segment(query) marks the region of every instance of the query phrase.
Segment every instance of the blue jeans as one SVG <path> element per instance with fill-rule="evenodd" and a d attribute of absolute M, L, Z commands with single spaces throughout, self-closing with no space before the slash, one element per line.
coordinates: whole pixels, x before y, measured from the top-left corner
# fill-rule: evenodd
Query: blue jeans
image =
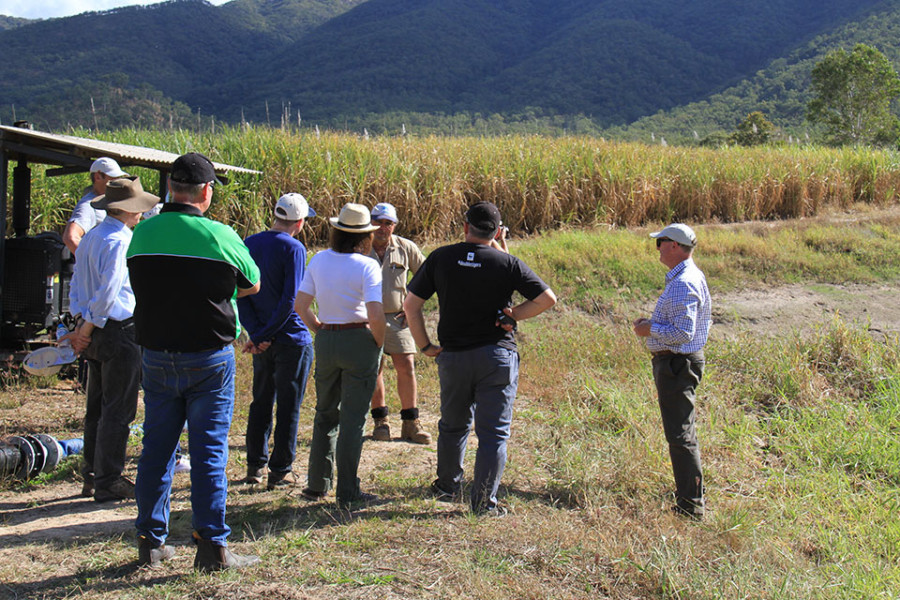
<path fill-rule="evenodd" d="M 473 419 L 478 440 L 471 498 L 472 511 L 479 512 L 494 509 L 497 504 L 497 493 L 507 458 L 507 441 L 510 435 L 513 407 L 518 381 L 519 357 L 517 352 L 495 345 L 489 345 L 466 351 L 443 351 L 437 358 L 441 391 L 441 417 L 438 424 L 437 457 L 437 475 L 439 488 L 456 494 L 460 489 L 463 476 L 463 463 L 467 440 Z"/>
<path fill-rule="evenodd" d="M 269 472 L 282 473 L 290 472 L 294 463 L 300 409 L 313 359 L 313 344 L 299 346 L 292 344 L 273 343 L 264 353 L 253 355 L 253 400 L 249 408 L 246 436 L 247 461 L 248 467 L 257 468 L 268 464 Z M 273 407 L 275 407 L 275 423 L 271 458 L 268 451 L 268 441 L 272 431 Z"/>
<path fill-rule="evenodd" d="M 164 543 L 167 537 L 170 508 L 169 502 L 176 448 L 183 428 L 187 421 L 191 462 L 191 497 L 193 530 L 202 538 L 224 545 L 231 529 L 225 523 L 227 484 L 225 468 L 228 460 L 228 435 L 233 413 L 235 364 L 233 347 L 229 345 L 221 349 L 188 353 L 143 350 L 143 384 L 145 411 L 143 449 L 138 465 L 135 493 L 138 510 L 136 525 L 138 535 L 149 539 L 156 545 Z"/>

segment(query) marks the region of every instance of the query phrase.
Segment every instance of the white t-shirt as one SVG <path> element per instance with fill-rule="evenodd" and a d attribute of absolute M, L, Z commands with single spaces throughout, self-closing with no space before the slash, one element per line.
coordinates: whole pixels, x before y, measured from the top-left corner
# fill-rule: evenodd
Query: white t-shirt
<path fill-rule="evenodd" d="M 318 307 L 318 319 L 324 324 L 339 324 L 368 321 L 368 315 L 365 304 L 369 302 L 382 302 L 382 273 L 381 268 L 376 260 L 358 253 L 343 254 L 329 249 L 312 256 L 300 286 L 300 291 L 315 297 Z"/>

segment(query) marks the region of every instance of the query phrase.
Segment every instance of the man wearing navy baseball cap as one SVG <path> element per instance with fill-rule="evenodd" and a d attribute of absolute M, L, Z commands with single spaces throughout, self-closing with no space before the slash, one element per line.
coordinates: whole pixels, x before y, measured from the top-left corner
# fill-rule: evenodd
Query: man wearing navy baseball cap
<path fill-rule="evenodd" d="M 510 436 L 513 406 L 518 384 L 519 360 L 515 336 L 515 322 L 539 315 L 557 302 L 554 292 L 520 259 L 492 246 L 502 224 L 498 208 L 490 202 L 479 202 L 468 209 L 464 226 L 465 242 L 435 249 L 409 284 L 404 308 L 413 337 L 423 354 L 437 359 L 441 393 L 441 417 L 438 425 L 437 456 L 437 477 L 430 489 L 440 500 L 458 497 L 462 488 L 464 455 L 473 420 L 479 442 L 475 463 L 470 502 L 473 513 L 502 516 L 506 510 L 498 504 L 497 492 L 507 459 L 507 442 Z M 436 292 L 439 304 L 438 345 L 431 342 L 425 324 L 422 306 Z M 513 291 L 520 293 L 526 300 L 516 305 L 512 304 Z"/>
<path fill-rule="evenodd" d="M 235 364 L 232 343 L 240 335 L 236 298 L 259 292 L 260 272 L 243 241 L 230 227 L 203 217 L 212 202 L 214 185 L 218 181 L 213 163 L 202 154 L 189 153 L 174 160 L 168 185 L 171 198 L 156 216 L 137 225 L 126 257 L 136 303 L 134 312 L 137 342 L 143 349 L 142 359 L 145 414 L 143 444 L 135 486 L 140 565 L 155 566 L 174 555 L 174 547 L 165 544 L 169 531 L 169 501 L 177 444 L 186 421 L 191 455 L 191 492 L 193 537 L 198 547 L 193 566 L 202 571 L 238 568 L 259 562 L 258 557 L 234 555 L 225 543 L 230 531 L 225 521 L 227 486 L 228 435 L 233 413 Z"/>

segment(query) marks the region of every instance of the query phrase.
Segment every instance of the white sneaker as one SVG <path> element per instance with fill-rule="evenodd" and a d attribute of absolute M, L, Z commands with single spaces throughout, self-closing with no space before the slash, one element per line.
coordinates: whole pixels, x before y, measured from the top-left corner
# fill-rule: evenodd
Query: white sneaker
<path fill-rule="evenodd" d="M 188 457 L 182 455 L 176 462 L 173 470 L 173 474 L 182 473 L 191 471 L 191 467 L 190 462 Z"/>

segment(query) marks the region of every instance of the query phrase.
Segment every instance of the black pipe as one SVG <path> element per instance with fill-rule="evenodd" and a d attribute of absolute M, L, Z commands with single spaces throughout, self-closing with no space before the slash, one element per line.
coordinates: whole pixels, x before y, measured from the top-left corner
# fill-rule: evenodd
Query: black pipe
<path fill-rule="evenodd" d="M 23 237 L 27 235 L 30 226 L 31 184 L 31 170 L 26 161 L 21 160 L 13 170 L 13 227 L 16 237 Z"/>

